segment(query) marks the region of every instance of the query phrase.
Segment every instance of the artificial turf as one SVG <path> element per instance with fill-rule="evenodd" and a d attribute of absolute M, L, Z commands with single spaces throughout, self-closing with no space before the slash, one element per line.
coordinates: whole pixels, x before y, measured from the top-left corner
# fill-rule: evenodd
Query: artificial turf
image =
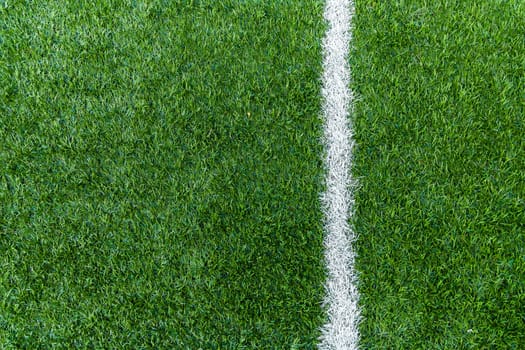
<path fill-rule="evenodd" d="M 163 349 L 263 349 L 314 348 L 324 316 L 320 304 L 323 298 L 322 215 L 318 200 L 323 181 L 320 108 L 321 37 L 324 31 L 321 1 L 145 0 L 48 1 L 0 0 L 0 348 L 5 349 Z"/>
<path fill-rule="evenodd" d="M 525 3 L 521 1 L 406 0 L 402 1 L 382 1 L 362 0 L 356 2 L 355 32 L 351 58 L 354 78 L 353 87 L 358 97 L 353 118 L 357 144 L 354 173 L 361 183 L 356 198 L 355 226 L 359 236 L 357 266 L 360 272 L 360 287 L 363 321 L 361 325 L 361 346 L 365 349 L 525 349 Z"/>
<path fill-rule="evenodd" d="M 215 349 L 314 349 L 324 317 L 320 304 L 323 297 L 322 218 L 318 200 L 323 181 L 320 113 L 321 39 L 324 33 L 321 1 L 190 1 L 100 1 L 0 1 L 0 349 L 140 348 Z M 356 6 L 351 62 L 356 103 L 352 118 L 356 141 L 354 174 L 359 180 L 355 216 L 362 315 L 361 346 L 365 349 L 525 349 L 525 5 L 519 1 L 402 0 L 384 1 L 358 0 Z"/>

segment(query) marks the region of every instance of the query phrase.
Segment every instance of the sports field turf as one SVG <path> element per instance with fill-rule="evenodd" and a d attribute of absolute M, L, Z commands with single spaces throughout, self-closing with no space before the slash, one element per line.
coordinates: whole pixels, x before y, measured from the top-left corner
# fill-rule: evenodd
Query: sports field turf
<path fill-rule="evenodd" d="M 314 349 L 326 318 L 321 305 L 324 296 L 323 219 L 319 201 L 324 181 L 320 84 L 322 61 L 321 42 L 325 29 L 322 0 L 150 0 L 42 1 L 0 0 L 0 349 Z M 356 103 L 353 121 L 356 143 L 353 173 L 359 180 L 355 217 L 362 316 L 361 343 L 363 349 L 525 349 L 525 3 L 517 0 L 421 0 L 385 1 L 357 0 L 351 62 Z"/>
<path fill-rule="evenodd" d="M 355 90 L 360 97 L 355 118 L 357 148 L 354 173 L 362 182 L 357 196 L 356 229 L 360 236 L 358 245 L 361 301 L 364 320 L 361 326 L 363 349 L 525 349 L 525 3 L 521 1 L 413 1 L 358 1 L 354 47 L 352 56 Z"/>
<path fill-rule="evenodd" d="M 320 38 L 323 34 L 322 3 L 233 1 L 12 1 L 1 13 L 0 168 L 0 214 L 0 348 L 152 348 L 223 349 L 288 347 L 294 344 L 313 348 L 324 315 L 319 307 L 323 295 L 322 218 L 318 201 L 322 180 L 319 108 Z"/>

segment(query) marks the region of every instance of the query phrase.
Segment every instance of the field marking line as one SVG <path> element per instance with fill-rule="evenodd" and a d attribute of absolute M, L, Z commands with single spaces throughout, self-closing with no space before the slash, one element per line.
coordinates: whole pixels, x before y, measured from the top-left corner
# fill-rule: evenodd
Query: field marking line
<path fill-rule="evenodd" d="M 325 257 L 328 273 L 325 288 L 326 295 L 324 302 L 328 315 L 327 323 L 322 327 L 319 348 L 323 350 L 354 350 L 358 348 L 359 338 L 359 331 L 358 327 L 361 317 L 358 303 L 359 297 L 357 286 L 357 273 L 354 266 L 356 255 L 352 247 L 358 237 L 349 221 L 353 213 L 354 201 L 352 191 L 356 186 L 356 182 L 352 177 L 350 172 L 353 156 L 353 133 L 350 118 L 353 108 L 353 93 L 350 88 L 351 70 L 348 60 L 348 52 L 350 48 L 352 20 L 355 10 L 353 0 L 326 0 L 324 16 L 328 26 L 323 42 L 323 67 L 322 86 L 325 156 L 326 188 L 321 197 L 325 218 L 325 236 L 324 241 Z"/>

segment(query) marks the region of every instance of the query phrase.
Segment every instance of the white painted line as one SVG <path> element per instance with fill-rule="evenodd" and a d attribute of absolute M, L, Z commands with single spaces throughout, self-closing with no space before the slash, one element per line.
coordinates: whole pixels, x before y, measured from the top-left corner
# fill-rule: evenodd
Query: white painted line
<path fill-rule="evenodd" d="M 326 180 L 326 189 L 321 198 L 325 216 L 325 256 L 328 272 L 325 288 L 326 296 L 324 301 L 328 318 L 327 322 L 323 327 L 318 349 L 354 350 L 358 348 L 360 312 L 358 304 L 357 274 L 354 266 L 356 255 L 352 247 L 357 237 L 349 221 L 353 212 L 354 200 L 352 192 L 356 184 L 350 173 L 353 149 L 352 128 L 348 115 L 352 112 L 353 94 L 350 88 L 351 71 L 347 60 L 350 42 L 352 37 L 351 29 L 354 10 L 353 0 L 326 0 L 324 16 L 328 27 L 323 43 L 323 69 L 322 86 L 324 129 Z"/>

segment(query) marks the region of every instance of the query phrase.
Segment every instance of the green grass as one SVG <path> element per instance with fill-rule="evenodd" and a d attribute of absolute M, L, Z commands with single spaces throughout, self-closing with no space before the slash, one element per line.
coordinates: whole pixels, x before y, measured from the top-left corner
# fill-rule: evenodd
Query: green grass
<path fill-rule="evenodd" d="M 525 4 L 521 1 L 444 1 L 380 1 L 358 0 L 352 61 L 355 89 L 359 97 L 355 118 L 357 147 L 354 171 L 361 184 L 357 197 L 356 229 L 360 236 L 358 245 L 361 301 L 364 319 L 361 328 L 363 349 L 525 349 L 525 22 Z"/>
<path fill-rule="evenodd" d="M 323 298 L 322 216 L 318 199 L 323 184 L 320 107 L 321 39 L 324 34 L 323 1 L 146 0 L 48 1 L 0 0 L 0 349 L 314 349 L 325 317 L 320 304 Z M 356 142 L 354 174 L 360 179 L 355 220 L 363 320 L 361 325 L 362 349 L 524 349 L 525 340 L 525 5 L 519 0 L 358 1 L 351 61 L 357 99 L 354 120 Z"/>
<path fill-rule="evenodd" d="M 265 349 L 314 348 L 324 316 L 320 306 L 323 295 L 322 220 L 318 198 L 322 185 L 320 99 L 321 38 L 324 30 L 321 1 L 123 1 L 0 1 L 0 349 L 48 349 L 95 348 L 130 349 Z"/>

